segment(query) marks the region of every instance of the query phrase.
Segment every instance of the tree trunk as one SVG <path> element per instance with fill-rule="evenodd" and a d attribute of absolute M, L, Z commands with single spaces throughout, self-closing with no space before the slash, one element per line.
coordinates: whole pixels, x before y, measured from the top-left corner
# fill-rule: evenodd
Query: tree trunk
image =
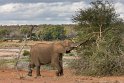
<path fill-rule="evenodd" d="M 100 31 L 99 29 L 100 33 L 99 31 L 99 38 L 101 42 L 102 32 L 102 23 L 100 26 Z"/>

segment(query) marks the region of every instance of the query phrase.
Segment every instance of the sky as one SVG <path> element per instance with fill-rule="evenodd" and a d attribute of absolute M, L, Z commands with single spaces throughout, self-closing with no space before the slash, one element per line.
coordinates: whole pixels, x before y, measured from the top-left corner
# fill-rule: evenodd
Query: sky
<path fill-rule="evenodd" d="M 85 9 L 89 7 L 90 7 L 89 2 L 93 0 L 0 0 L 0 25 L 5 25 L 22 24 L 72 24 L 72 20 L 71 20 L 73 15 L 75 15 L 75 12 L 81 8 L 81 9 Z M 117 13 L 120 14 L 120 18 L 124 19 L 124 0 L 112 0 L 115 2 L 113 2 Z"/>

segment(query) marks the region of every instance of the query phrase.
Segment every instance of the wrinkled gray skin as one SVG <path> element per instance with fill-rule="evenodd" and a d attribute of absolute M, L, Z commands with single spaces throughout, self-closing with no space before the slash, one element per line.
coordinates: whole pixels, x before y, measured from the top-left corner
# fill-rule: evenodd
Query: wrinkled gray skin
<path fill-rule="evenodd" d="M 62 76 L 63 74 L 63 66 L 62 61 L 63 53 L 68 53 L 73 49 L 74 45 L 72 44 L 73 43 L 67 40 L 66 40 L 62 42 L 52 43 L 42 43 L 36 44 L 31 47 L 30 54 L 30 58 L 31 60 L 29 64 L 29 70 L 28 75 L 31 76 L 32 76 L 32 68 L 36 67 L 36 76 L 41 76 L 40 71 L 40 67 L 41 65 L 45 65 L 51 63 L 52 66 L 56 67 L 58 71 L 56 73 L 57 76 Z"/>

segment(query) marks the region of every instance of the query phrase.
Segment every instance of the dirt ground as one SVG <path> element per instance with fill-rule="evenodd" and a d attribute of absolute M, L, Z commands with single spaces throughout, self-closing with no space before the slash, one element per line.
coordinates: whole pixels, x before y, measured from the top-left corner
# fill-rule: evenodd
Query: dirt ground
<path fill-rule="evenodd" d="M 58 77 L 55 75 L 55 72 L 57 71 L 53 70 L 41 70 L 41 73 L 42 77 L 35 78 L 35 71 L 33 71 L 33 75 L 32 77 L 28 77 L 27 75 L 27 71 L 23 71 L 25 70 L 17 72 L 15 69 L 0 69 L 0 83 L 124 83 L 124 76 L 118 76 L 102 77 L 94 77 L 82 76 L 78 76 L 74 75 L 71 69 L 65 68 L 64 69 L 64 76 Z M 2 49 L 0 51 L 0 57 L 7 56 L 5 57 L 16 55 L 19 53 L 14 50 L 8 50 Z M 66 59 L 73 59 L 73 57 L 63 57 Z M 14 45 L 16 46 L 16 44 L 19 45 L 16 42 Z M 2 47 L 1 45 L 0 48 L 4 48 L 5 46 Z M 20 75 L 19 77 L 20 74 L 22 78 L 23 76 L 23 78 L 20 79 Z M 11 44 L 9 44 L 11 47 L 13 44 L 13 42 L 11 46 Z M 7 47 L 8 45 L 6 45 L 6 42 L 5 44 Z M 4 43 L 0 44 L 3 45 L 3 44 Z M 31 43 L 32 45 L 32 42 Z"/>
<path fill-rule="evenodd" d="M 16 70 L 0 70 L 0 83 L 124 83 L 124 76 L 118 77 L 95 77 L 79 76 L 75 76 L 75 75 L 71 73 L 73 72 L 69 70 L 71 69 L 64 69 L 64 76 L 58 77 L 55 76 L 55 71 L 53 70 L 43 70 L 41 71 L 42 77 L 35 78 L 35 71 L 33 72 L 33 76 L 31 77 L 29 77 L 25 74 L 27 74 L 27 71 L 19 71 L 18 74 Z M 25 78 L 20 79 L 19 76 L 19 74 Z"/>

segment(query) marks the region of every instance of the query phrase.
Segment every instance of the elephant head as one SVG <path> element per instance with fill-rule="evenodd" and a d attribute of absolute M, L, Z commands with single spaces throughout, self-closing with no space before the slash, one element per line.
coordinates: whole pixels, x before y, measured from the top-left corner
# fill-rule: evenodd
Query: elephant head
<path fill-rule="evenodd" d="M 65 40 L 60 42 L 54 43 L 55 44 L 54 47 L 55 45 L 55 50 L 60 53 L 70 53 L 72 49 L 73 50 L 75 48 L 76 48 L 85 43 L 84 41 L 79 42 L 75 43 L 73 41 L 69 40 Z"/>
<path fill-rule="evenodd" d="M 53 47 L 54 45 L 54 51 L 58 53 L 68 53 L 72 50 L 73 46 L 72 48 L 73 42 L 69 40 L 65 40 L 63 41 L 62 41 L 54 43 Z"/>
<path fill-rule="evenodd" d="M 70 40 L 65 40 L 62 42 L 65 49 L 66 53 L 70 53 L 71 49 L 72 51 L 73 49 L 78 47 L 82 45 L 83 44 L 87 43 L 89 40 L 78 42 L 75 43 Z"/>
<path fill-rule="evenodd" d="M 73 48 L 73 44 L 75 44 L 71 41 L 69 40 L 64 40 L 62 43 L 65 49 L 65 53 L 70 53 L 70 52 Z"/>

